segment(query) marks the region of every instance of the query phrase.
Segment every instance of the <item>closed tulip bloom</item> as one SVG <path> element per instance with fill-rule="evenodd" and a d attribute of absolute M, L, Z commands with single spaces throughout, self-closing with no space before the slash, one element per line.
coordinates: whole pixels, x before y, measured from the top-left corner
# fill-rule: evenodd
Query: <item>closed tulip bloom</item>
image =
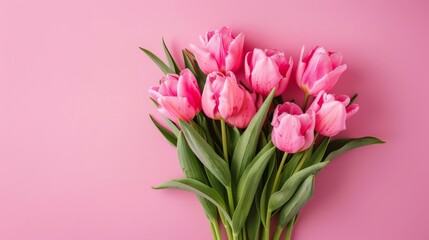
<path fill-rule="evenodd" d="M 291 102 L 287 102 L 277 106 L 274 112 L 273 119 L 271 125 L 273 126 L 272 135 L 272 143 L 279 149 L 288 153 L 296 153 L 308 149 L 313 142 L 314 138 L 315 119 L 314 112 L 310 111 L 304 114 L 299 106 Z"/>
<path fill-rule="evenodd" d="M 224 75 L 224 74 L 220 72 L 213 72 L 207 76 L 206 82 L 203 90 L 202 97 L 202 107 L 204 112 L 209 118 L 216 119 L 225 119 L 225 120 L 239 112 L 243 104 L 244 98 L 244 94 L 243 89 L 239 85 L 233 72 L 229 72 Z"/>
<path fill-rule="evenodd" d="M 281 95 L 286 89 L 292 69 L 293 61 L 291 57 L 287 58 L 284 52 L 273 49 L 268 49 L 264 50 L 255 48 L 253 51 L 247 53 L 245 59 L 245 81 L 243 81 L 245 85 L 257 93 L 266 96 L 270 93 L 273 88 L 276 88 L 275 96 Z"/>
<path fill-rule="evenodd" d="M 243 54 L 244 35 L 241 33 L 236 36 L 233 35 L 229 27 L 222 27 L 221 29 L 207 32 L 204 36 L 200 36 L 200 40 L 202 44 L 201 48 L 191 44 L 190 46 L 195 56 L 202 71 L 207 74 L 216 71 L 224 73 L 231 71 L 235 72 L 241 67 Z"/>
<path fill-rule="evenodd" d="M 314 111 L 316 115 L 316 121 L 315 130 L 322 135 L 327 136 L 335 136 L 340 132 L 346 129 L 346 120 L 357 112 L 360 107 L 356 104 L 352 104 L 349 106 L 350 101 L 349 97 L 344 95 L 338 96 L 322 92 L 318 94 L 318 95 L 310 106 L 308 110 Z"/>
<path fill-rule="evenodd" d="M 305 58 L 303 58 L 304 50 L 303 46 L 301 53 L 300 60 L 298 64 L 297 73 L 296 77 L 298 86 L 307 94 L 314 96 L 317 96 L 318 92 L 324 91 L 328 92 L 335 85 L 339 78 L 342 73 L 347 69 L 347 65 L 341 64 L 342 60 L 342 54 L 333 52 L 328 52 L 325 48 L 321 47 L 317 47 L 312 50 Z"/>
<path fill-rule="evenodd" d="M 240 87 L 244 93 L 243 103 L 239 111 L 235 114 L 227 118 L 226 121 L 228 124 L 234 126 L 238 128 L 246 128 L 256 113 L 256 111 L 255 100 L 253 96 L 241 86 Z"/>
<path fill-rule="evenodd" d="M 163 77 L 160 82 L 160 86 L 156 87 L 152 87 L 149 91 L 151 98 L 157 102 L 159 107 L 158 109 L 164 116 L 177 123 L 179 118 L 185 121 L 189 121 L 195 117 L 201 109 L 201 94 L 196 79 L 189 69 L 185 69 L 181 71 L 180 76 L 176 74 L 168 74 Z"/>

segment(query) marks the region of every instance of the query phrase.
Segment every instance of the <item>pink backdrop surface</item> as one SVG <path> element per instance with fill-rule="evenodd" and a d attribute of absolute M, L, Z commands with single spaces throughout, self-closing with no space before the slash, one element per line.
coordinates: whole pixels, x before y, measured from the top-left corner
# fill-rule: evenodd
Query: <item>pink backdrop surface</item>
<path fill-rule="evenodd" d="M 428 1 L 320 1 L 316 0 L 284 1 L 190 1 L 62 1 L 0 0 L 0 240 L 177 239 L 210 239 L 210 229 L 195 197 L 189 193 L 170 190 L 154 191 L 150 187 L 166 180 L 182 176 L 174 149 L 168 145 L 150 122 L 148 114 L 157 112 L 148 98 L 147 89 L 156 83 L 162 74 L 137 47 L 142 46 L 162 55 L 161 36 L 165 37 L 175 56 L 179 56 L 178 50 L 198 41 L 199 33 L 225 25 L 246 35 L 246 49 L 257 47 L 274 47 L 284 50 L 297 60 L 302 45 L 310 46 L 320 45 L 344 53 L 344 61 L 349 67 L 334 92 L 349 94 L 360 92 L 361 111 L 349 121 L 348 131 L 341 135 L 352 137 L 374 135 L 386 140 L 387 144 L 363 148 L 343 155 L 318 175 L 314 197 L 301 214 L 293 237 L 302 240 L 354 240 L 369 239 L 374 240 L 429 239 L 427 220 L 429 216 L 428 167 L 428 108 L 424 98 L 428 88 Z"/>

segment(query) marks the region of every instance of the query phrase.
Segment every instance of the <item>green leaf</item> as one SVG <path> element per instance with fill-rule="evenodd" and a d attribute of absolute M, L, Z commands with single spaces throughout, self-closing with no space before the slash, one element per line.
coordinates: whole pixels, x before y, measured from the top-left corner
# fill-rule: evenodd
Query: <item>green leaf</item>
<path fill-rule="evenodd" d="M 206 199 L 215 205 L 218 209 L 224 216 L 231 225 L 232 221 L 226 209 L 226 205 L 225 203 L 217 192 L 208 186 L 196 180 L 192 179 L 175 179 L 168 181 L 152 188 L 157 189 L 162 189 L 169 188 L 183 190 L 191 192 L 197 195 Z"/>
<path fill-rule="evenodd" d="M 150 118 L 154 124 L 161 133 L 169 142 L 170 143 L 174 146 L 176 146 L 177 142 L 177 137 L 167 129 L 160 124 L 159 122 L 154 119 L 152 115 L 150 115 Z"/>
<path fill-rule="evenodd" d="M 189 69 L 194 75 L 195 76 L 197 75 L 194 67 L 192 63 L 193 60 L 188 57 L 185 52 L 185 50 L 182 50 L 182 55 L 184 60 L 185 68 Z"/>
<path fill-rule="evenodd" d="M 232 175 L 236 181 L 240 178 L 244 170 L 248 165 L 255 155 L 256 149 L 258 142 L 260 133 L 264 122 L 267 116 L 267 114 L 274 96 L 275 90 L 274 88 L 264 102 L 261 107 L 251 121 L 247 128 L 243 133 L 237 143 L 231 162 L 231 167 Z"/>
<path fill-rule="evenodd" d="M 310 175 L 314 175 L 324 167 L 326 166 L 328 162 L 322 162 L 301 170 L 291 176 L 284 184 L 280 190 L 271 195 L 268 206 L 269 212 L 272 212 L 283 206 L 287 202 L 291 199 L 292 196 L 305 178 L 306 178 Z"/>
<path fill-rule="evenodd" d="M 191 125 L 179 119 L 179 123 L 190 147 L 198 158 L 207 169 L 226 187 L 231 187 L 231 175 L 227 164 L 201 136 Z"/>
<path fill-rule="evenodd" d="M 304 180 L 288 203 L 284 207 L 280 212 L 279 220 L 278 225 L 279 227 L 283 228 L 298 214 L 301 209 L 310 199 L 313 194 L 314 184 L 314 175 L 310 175 Z"/>
<path fill-rule="evenodd" d="M 230 155 L 232 155 L 238 141 L 241 135 L 240 131 L 237 129 L 239 128 L 227 126 L 226 128 L 227 132 L 228 140 L 228 151 Z"/>
<path fill-rule="evenodd" d="M 140 47 L 140 48 L 155 64 L 161 69 L 164 74 L 173 73 L 175 73 L 174 70 L 173 70 L 169 67 L 159 58 L 154 54 L 148 50 Z"/>
<path fill-rule="evenodd" d="M 164 38 L 162 38 L 163 48 L 169 64 L 169 68 L 174 70 L 176 74 L 180 74 L 180 69 L 172 56 L 165 43 Z"/>
<path fill-rule="evenodd" d="M 293 173 L 295 169 L 304 155 L 305 151 L 302 151 L 294 154 L 293 154 L 289 161 L 288 161 L 284 167 L 283 171 L 281 173 L 279 182 L 281 187 L 286 181 Z"/>
<path fill-rule="evenodd" d="M 268 202 L 274 182 L 275 178 L 275 174 L 277 167 L 277 161 L 276 154 L 274 154 L 273 157 L 274 159 L 270 161 L 268 166 L 267 169 L 267 175 L 266 179 L 267 179 L 264 185 L 261 195 L 259 203 L 259 207 L 260 217 L 261 221 L 265 228 L 267 210 L 268 206 Z"/>
<path fill-rule="evenodd" d="M 207 76 L 201 69 L 199 66 L 198 62 L 197 62 L 195 57 L 192 52 L 191 52 L 187 49 L 185 49 L 181 52 L 186 56 L 185 61 L 185 65 L 186 63 L 186 59 L 188 59 L 189 64 L 192 65 L 193 72 L 194 72 L 197 79 L 198 84 L 201 91 L 203 91 L 205 83 Z"/>
<path fill-rule="evenodd" d="M 321 162 L 326 151 L 327 147 L 329 143 L 330 138 L 329 137 L 325 137 L 319 146 L 308 161 L 304 164 L 304 168 L 320 162 Z"/>
<path fill-rule="evenodd" d="M 179 162 L 182 169 L 186 176 L 187 177 L 198 181 L 207 185 L 208 181 L 204 172 L 204 168 L 201 163 L 196 157 L 192 151 L 187 143 L 185 137 L 181 131 L 178 135 L 177 146 L 177 150 Z M 215 206 L 207 200 L 201 197 L 198 197 L 201 204 L 209 220 L 217 220 L 217 211 Z"/>
<path fill-rule="evenodd" d="M 239 232 L 243 226 L 248 215 L 250 210 L 251 205 L 254 199 L 256 191 L 261 180 L 264 171 L 266 167 L 272 156 L 277 148 L 273 147 L 267 151 L 256 158 L 251 162 L 244 172 L 238 183 L 236 192 L 237 198 L 237 206 L 234 212 L 233 219 L 233 225 L 232 223 L 233 232 Z"/>
<path fill-rule="evenodd" d="M 259 233 L 261 222 L 259 218 L 256 206 L 254 201 L 250 210 L 249 215 L 246 221 L 247 239 L 252 240 L 259 240 Z"/>
<path fill-rule="evenodd" d="M 385 143 L 385 142 L 377 138 L 371 137 L 364 137 L 360 138 L 338 139 L 332 141 L 328 146 L 324 157 L 324 161 L 330 161 L 343 153 L 344 153 L 355 148 L 374 144 L 378 144 Z"/>
<path fill-rule="evenodd" d="M 348 105 L 349 106 L 353 104 L 357 99 L 359 95 L 360 94 L 355 94 L 351 99 Z"/>

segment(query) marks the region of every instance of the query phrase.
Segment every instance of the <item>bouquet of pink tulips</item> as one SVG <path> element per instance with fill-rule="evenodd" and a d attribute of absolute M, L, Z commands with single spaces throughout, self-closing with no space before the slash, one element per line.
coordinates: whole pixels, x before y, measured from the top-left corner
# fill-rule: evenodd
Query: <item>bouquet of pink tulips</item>
<path fill-rule="evenodd" d="M 315 175 L 337 156 L 354 148 L 384 142 L 373 137 L 338 139 L 331 138 L 346 129 L 346 120 L 357 112 L 360 107 L 354 103 L 356 98 L 328 93 L 348 67 L 342 61 L 342 54 L 328 51 L 322 47 L 316 47 L 305 56 L 303 48 L 295 73 L 296 81 L 303 92 L 303 103 L 300 107 L 293 100 L 285 102 L 282 97 L 293 71 L 293 60 L 280 50 L 256 48 L 243 56 L 244 34 L 233 35 L 227 26 L 217 30 L 208 32 L 200 38 L 202 47 L 191 45 L 190 50 L 182 49 L 184 68 L 179 67 L 163 41 L 168 65 L 146 49 L 141 48 L 160 68 L 164 74 L 159 85 L 148 90 L 151 98 L 164 118 L 165 123 L 161 124 L 151 116 L 152 121 L 166 139 L 177 148 L 178 159 L 184 173 L 184 178 L 171 180 L 155 187 L 155 189 L 173 188 L 193 192 L 198 197 L 211 226 L 214 240 L 222 239 L 220 228 L 223 224 L 228 239 L 279 239 L 285 230 L 285 239 L 289 239 L 300 210 L 309 200 L 313 193 Z M 236 76 L 244 63 L 244 77 L 237 80 Z M 279 220 L 271 221 L 276 214 Z M 270 228 L 277 229 L 272 235 Z"/>

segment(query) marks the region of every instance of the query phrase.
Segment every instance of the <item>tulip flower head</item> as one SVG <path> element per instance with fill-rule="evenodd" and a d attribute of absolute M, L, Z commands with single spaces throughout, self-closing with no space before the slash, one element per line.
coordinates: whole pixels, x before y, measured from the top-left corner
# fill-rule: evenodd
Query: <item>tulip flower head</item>
<path fill-rule="evenodd" d="M 287 58 L 284 52 L 273 49 L 268 49 L 264 50 L 255 48 L 253 51 L 247 53 L 245 59 L 245 79 L 244 83 L 247 87 L 260 94 L 266 96 L 270 93 L 273 88 L 276 88 L 275 96 L 281 95 L 286 89 L 292 69 L 293 61 L 291 57 Z"/>
<path fill-rule="evenodd" d="M 241 33 L 236 36 L 233 35 L 229 27 L 222 27 L 221 29 L 213 31 L 208 31 L 204 36 L 200 36 L 200 40 L 202 44 L 201 48 L 191 44 L 190 46 L 197 60 L 202 71 L 207 74 L 217 71 L 224 73 L 231 71 L 236 72 L 241 66 L 243 53 L 244 35 Z"/>
<path fill-rule="evenodd" d="M 340 132 L 346 129 L 346 120 L 353 115 L 359 110 L 359 106 L 357 104 L 353 104 L 349 105 L 350 101 L 350 97 L 343 95 L 339 96 L 335 96 L 324 92 L 320 92 L 313 102 L 309 107 L 309 111 L 314 111 L 316 115 L 316 121 L 315 130 L 324 136 L 335 136 Z"/>
<path fill-rule="evenodd" d="M 342 60 L 342 54 L 333 52 L 328 52 L 325 48 L 321 47 L 317 47 L 312 50 L 307 56 L 303 58 L 304 50 L 304 46 L 301 51 L 300 62 L 299 60 L 296 76 L 298 86 L 307 94 L 314 96 L 317 96 L 318 93 L 322 91 L 328 92 L 335 85 L 339 78 L 342 73 L 347 69 L 347 65 L 341 64 Z"/>
<path fill-rule="evenodd" d="M 196 79 L 189 69 L 185 69 L 181 71 L 180 75 L 174 74 L 167 74 L 161 79 L 160 86 L 152 87 L 149 91 L 151 98 L 157 102 L 159 112 L 174 122 L 178 123 L 178 119 L 181 119 L 185 121 L 189 121 L 195 117 L 201 109 L 201 94 Z"/>
<path fill-rule="evenodd" d="M 273 126 L 272 135 L 272 143 L 279 149 L 288 153 L 294 153 L 308 149 L 313 142 L 314 138 L 315 119 L 314 112 L 310 111 L 303 113 L 300 107 L 294 103 L 290 102 L 285 103 L 277 106 L 274 113 L 271 125 Z"/>
<path fill-rule="evenodd" d="M 213 72 L 207 76 L 206 81 L 202 95 L 202 107 L 205 114 L 210 118 L 219 120 L 223 119 L 231 125 L 241 128 L 247 127 L 248 124 L 255 114 L 256 112 L 255 101 L 251 94 L 244 89 L 238 82 L 233 72 L 228 72 L 224 74 L 220 72 Z"/>

